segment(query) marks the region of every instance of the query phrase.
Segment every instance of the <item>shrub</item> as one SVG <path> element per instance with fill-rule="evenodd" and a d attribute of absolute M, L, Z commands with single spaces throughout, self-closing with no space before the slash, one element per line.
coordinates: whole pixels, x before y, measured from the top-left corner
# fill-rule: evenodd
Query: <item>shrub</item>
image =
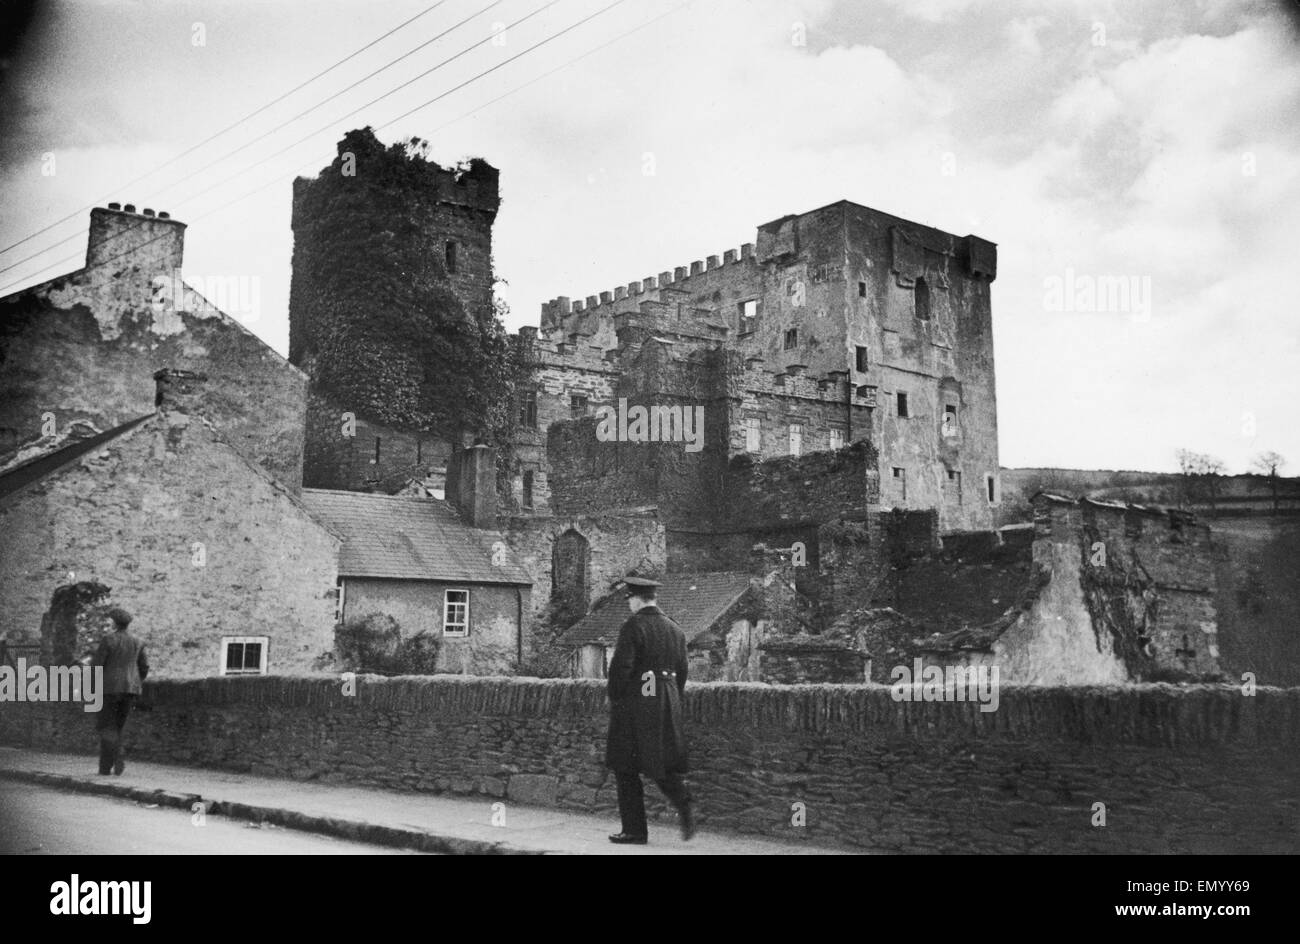
<path fill-rule="evenodd" d="M 436 670 L 440 639 L 426 632 L 421 632 L 403 640 L 398 622 L 387 614 L 371 613 L 363 616 L 353 617 L 338 625 L 335 630 L 335 647 L 340 671 L 365 672 L 384 675 L 431 674 Z"/>

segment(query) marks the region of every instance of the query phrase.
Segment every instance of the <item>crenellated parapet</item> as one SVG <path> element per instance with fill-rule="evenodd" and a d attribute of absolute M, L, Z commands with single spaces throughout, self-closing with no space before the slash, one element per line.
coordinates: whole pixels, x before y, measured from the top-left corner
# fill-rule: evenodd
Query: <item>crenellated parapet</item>
<path fill-rule="evenodd" d="M 730 266 L 755 264 L 754 243 L 745 243 L 738 249 L 728 249 L 720 255 L 711 255 L 682 266 L 582 298 L 558 297 L 541 304 L 541 324 L 543 331 L 567 324 L 573 316 L 581 314 L 601 318 L 610 317 L 636 310 L 645 301 L 676 303 L 675 294 L 691 291 L 693 287 L 685 284 L 693 279 Z"/>

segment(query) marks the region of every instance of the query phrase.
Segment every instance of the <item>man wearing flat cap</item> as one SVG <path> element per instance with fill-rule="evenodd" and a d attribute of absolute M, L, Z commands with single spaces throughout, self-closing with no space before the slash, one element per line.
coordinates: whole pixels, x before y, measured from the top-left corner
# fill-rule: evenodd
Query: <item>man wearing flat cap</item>
<path fill-rule="evenodd" d="M 608 693 L 611 705 L 605 764 L 615 772 L 622 831 L 609 837 L 616 844 L 644 844 L 649 840 L 641 775 L 652 778 L 679 813 L 683 839 L 689 840 L 695 833 L 692 799 L 681 775 L 687 770 L 687 751 L 682 713 L 682 700 L 687 677 L 686 641 L 683 631 L 658 608 L 655 601 L 658 581 L 635 573 L 620 580 L 632 614 L 622 625 L 608 671 Z"/>
<path fill-rule="evenodd" d="M 124 769 L 122 754 L 122 733 L 133 704 L 142 691 L 142 683 L 150 670 L 143 642 L 127 630 L 132 618 L 123 608 L 115 607 L 106 611 L 105 618 L 112 623 L 112 630 L 101 642 L 91 665 L 103 667 L 103 683 L 104 700 L 96 722 L 100 740 L 99 774 L 121 775 Z"/>

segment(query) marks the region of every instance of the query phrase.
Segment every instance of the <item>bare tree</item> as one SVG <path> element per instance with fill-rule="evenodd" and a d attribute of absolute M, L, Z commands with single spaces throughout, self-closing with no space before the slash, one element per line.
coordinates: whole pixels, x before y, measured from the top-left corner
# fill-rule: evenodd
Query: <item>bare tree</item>
<path fill-rule="evenodd" d="M 1198 453 L 1182 448 L 1176 453 L 1183 482 L 1183 505 L 1201 501 L 1209 502 L 1211 515 L 1217 515 L 1217 500 L 1220 488 L 1220 478 L 1226 473 L 1226 467 L 1223 461 L 1211 455 Z"/>
<path fill-rule="evenodd" d="M 1269 478 L 1272 498 L 1273 512 L 1275 516 L 1279 513 L 1278 490 L 1278 470 L 1286 464 L 1285 458 L 1280 454 L 1274 451 L 1266 451 L 1255 456 L 1251 463 L 1251 468 L 1260 474 L 1265 475 Z"/>

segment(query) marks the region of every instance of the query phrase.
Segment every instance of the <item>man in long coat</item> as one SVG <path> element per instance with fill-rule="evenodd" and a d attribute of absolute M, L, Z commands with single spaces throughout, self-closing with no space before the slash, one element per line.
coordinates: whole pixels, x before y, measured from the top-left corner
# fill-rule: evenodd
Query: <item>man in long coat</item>
<path fill-rule="evenodd" d="M 622 831 L 610 837 L 611 842 L 622 844 L 646 844 L 648 835 L 641 774 L 653 779 L 679 813 L 683 838 L 689 840 L 695 833 L 692 799 L 681 775 L 688 769 L 687 749 L 682 714 L 682 700 L 687 678 L 686 640 L 682 630 L 659 609 L 655 602 L 657 581 L 631 575 L 622 581 L 632 614 L 622 625 L 608 672 L 608 694 L 611 705 L 605 764 L 615 772 Z"/>
<path fill-rule="evenodd" d="M 150 671 L 144 643 L 127 630 L 132 618 L 125 610 L 115 607 L 108 611 L 106 618 L 112 622 L 114 631 L 103 639 L 91 664 L 103 668 L 102 690 L 106 693 L 96 724 L 100 739 L 99 773 L 121 775 L 124 769 L 122 754 L 123 730 L 136 698 L 141 694 L 143 681 Z"/>

